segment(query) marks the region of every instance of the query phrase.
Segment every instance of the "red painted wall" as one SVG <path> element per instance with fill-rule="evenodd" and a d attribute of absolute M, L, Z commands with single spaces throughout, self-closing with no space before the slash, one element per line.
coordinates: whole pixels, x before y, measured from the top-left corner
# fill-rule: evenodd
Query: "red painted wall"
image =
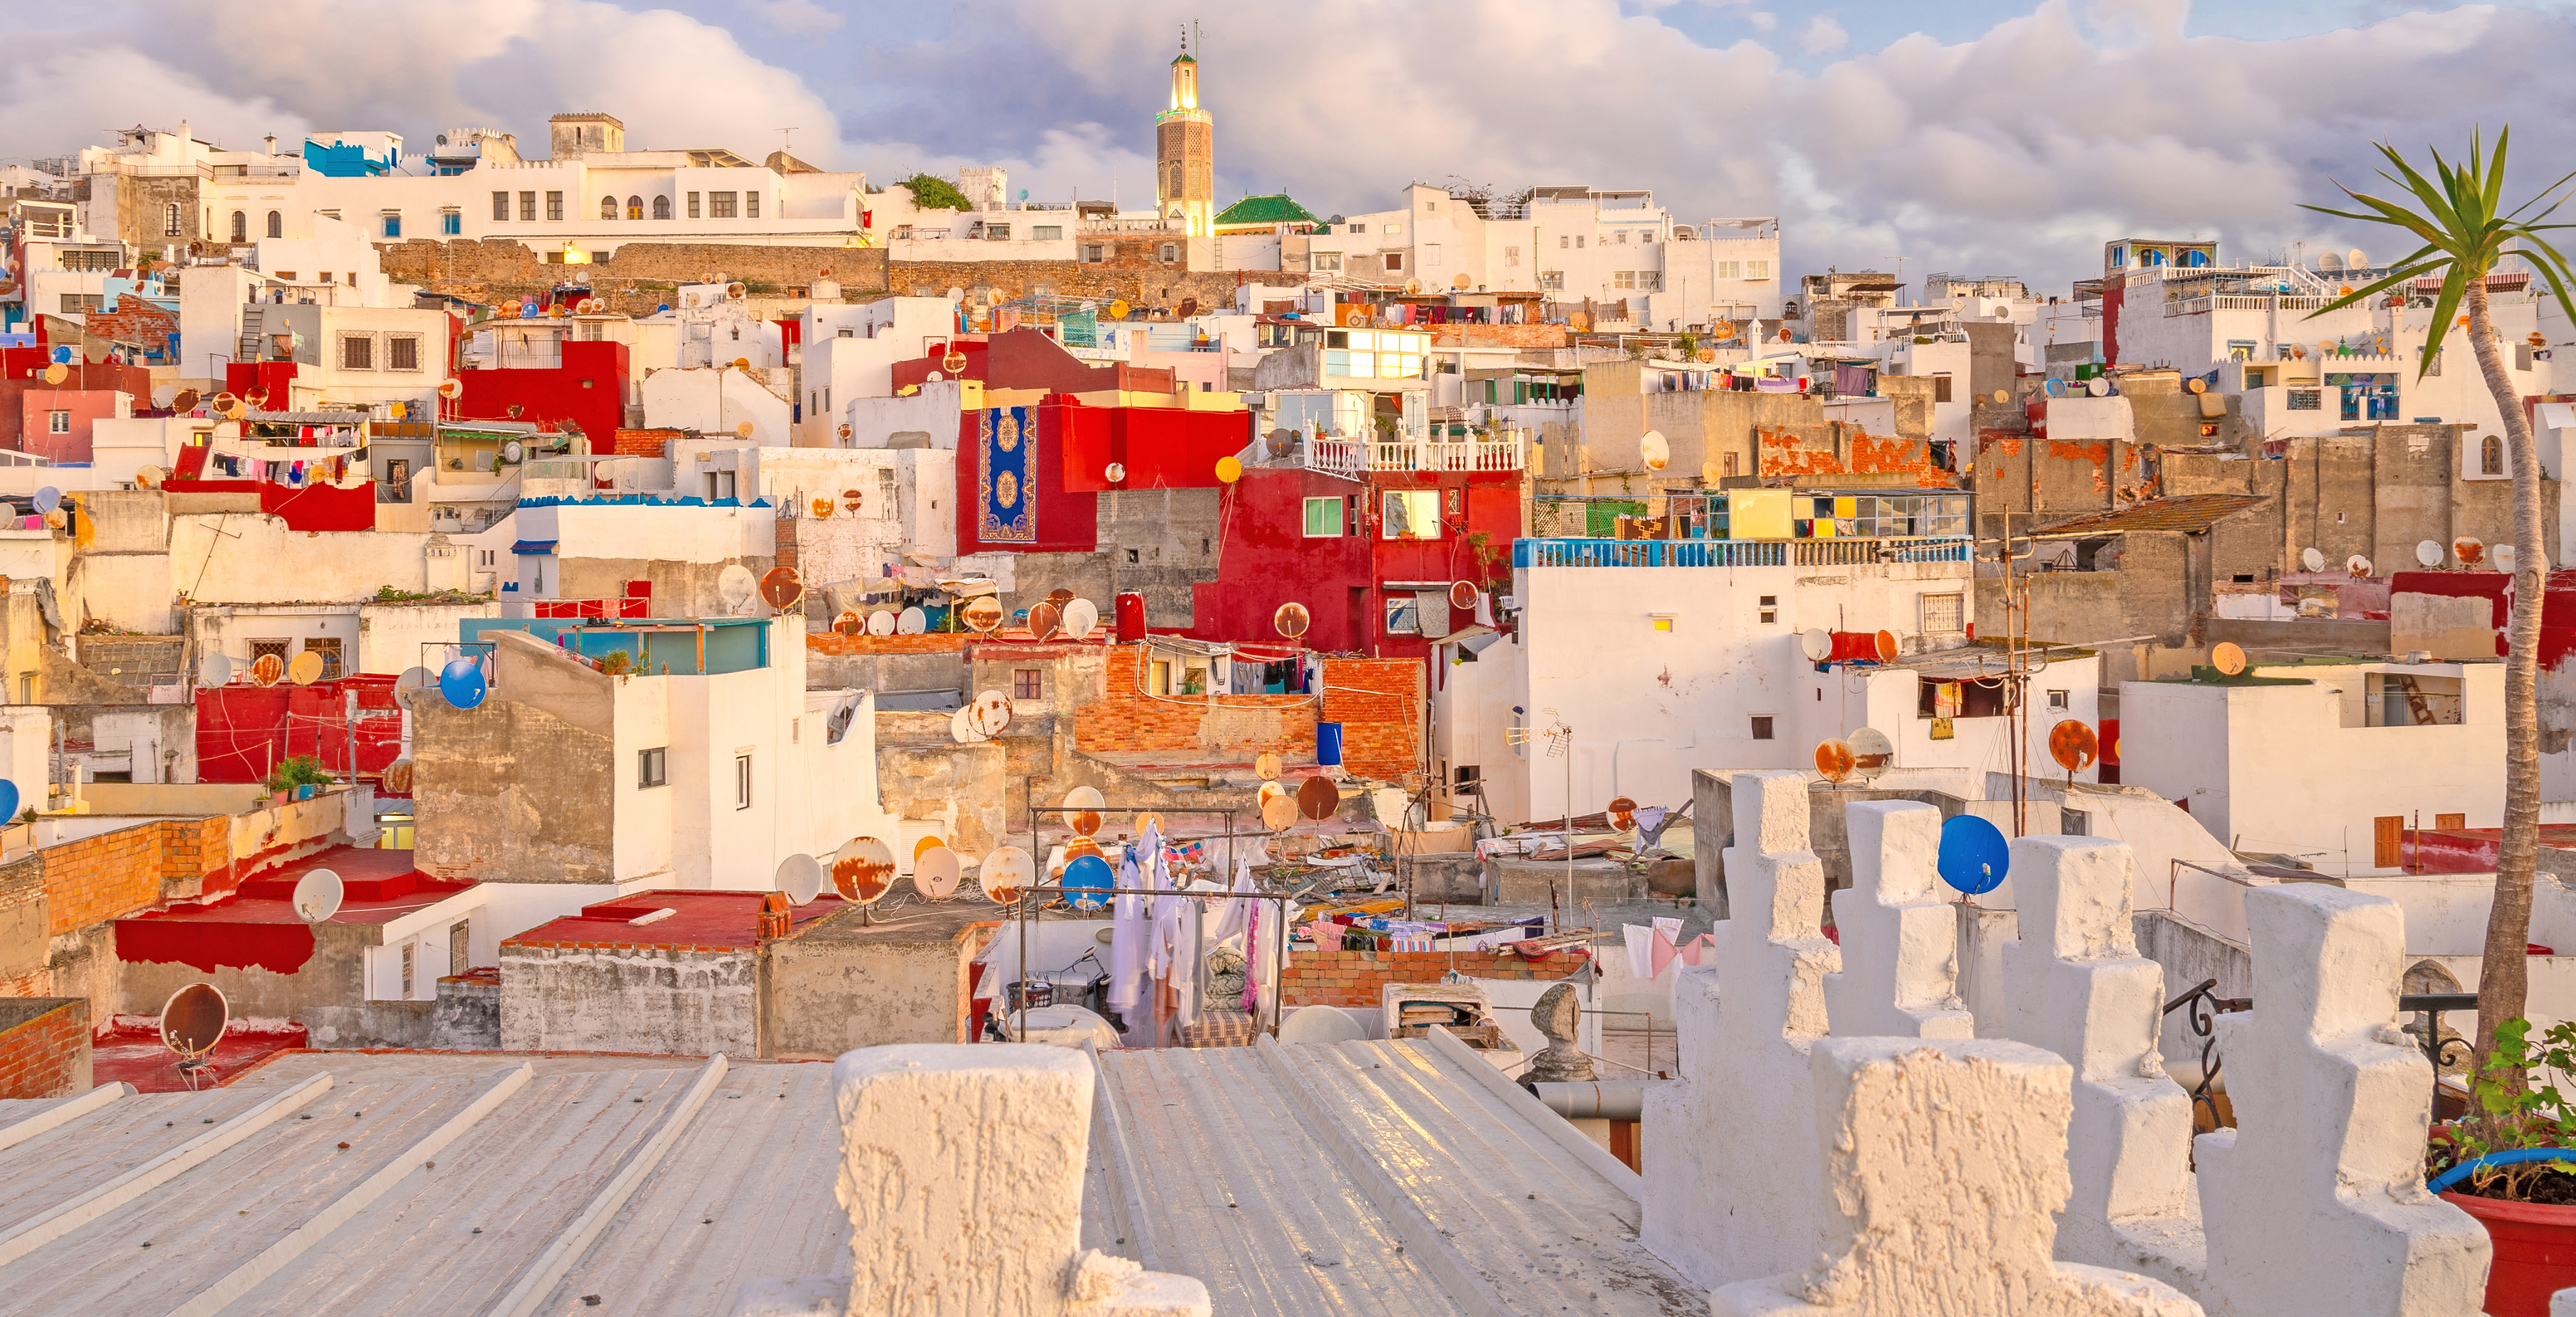
<path fill-rule="evenodd" d="M 196 693 L 199 776 L 203 782 L 256 783 L 285 758 L 315 754 L 333 774 L 348 775 L 351 745 L 343 691 L 356 691 L 361 712 L 356 735 L 357 773 L 376 776 L 399 755 L 401 718 L 392 697 L 393 677 L 362 675 L 301 687 L 284 684 L 265 688 L 242 684 L 200 690 Z"/>
<path fill-rule="evenodd" d="M 981 411 L 961 413 L 957 457 L 958 537 L 960 554 L 994 550 L 1016 552 L 1089 552 L 1097 549 L 1097 495 L 1066 490 L 1061 452 L 1068 442 L 1068 426 L 1087 433 L 1106 424 L 1107 411 L 1051 400 L 1037 407 L 1040 448 L 1032 471 L 1039 538 L 1031 543 L 985 543 L 977 537 L 981 459 L 979 436 Z"/>
<path fill-rule="evenodd" d="M 45 347 L 0 348 L 0 448 L 22 448 L 27 434 L 23 424 L 25 394 L 51 392 L 127 392 L 137 408 L 148 406 L 153 389 L 148 367 L 113 364 L 68 364 L 66 378 L 61 385 L 47 384 L 41 376 L 48 362 Z"/>
<path fill-rule="evenodd" d="M 2102 359 L 2105 364 L 2118 363 L 2121 359 L 2118 352 L 2118 323 L 2124 307 L 2125 286 L 2120 281 L 2108 281 L 2101 298 L 2102 316 Z"/>
<path fill-rule="evenodd" d="M 967 364 L 952 374 L 943 363 L 949 348 L 937 346 L 926 356 L 892 366 L 892 383 L 896 389 L 925 382 L 935 370 L 944 378 L 976 379 L 995 389 L 1036 389 L 1064 393 L 1116 390 L 1169 393 L 1177 387 L 1172 370 L 1111 363 L 1093 364 L 1077 357 L 1039 330 L 1023 329 L 977 339 L 960 336 L 952 346 L 967 358 Z"/>
<path fill-rule="evenodd" d="M 1239 453 L 1251 440 L 1252 413 L 1245 411 L 1215 412 L 1163 407 L 1094 408 L 1067 406 L 1072 441 L 1059 447 L 1066 488 L 1092 492 L 1160 488 L 1212 488 L 1221 483 L 1216 476 L 1217 460 Z M 1086 426 L 1078 422 L 1083 413 L 1106 414 L 1107 427 Z M 1110 462 L 1123 465 L 1123 480 L 1113 484 L 1105 472 Z"/>
<path fill-rule="evenodd" d="M 89 463 L 93 455 L 93 425 L 98 419 L 116 416 L 116 391 L 42 388 L 21 390 L 19 419 L 23 451 L 39 455 L 58 463 Z M 69 431 L 60 435 L 50 431 L 50 412 L 69 411 Z"/>
<path fill-rule="evenodd" d="M 260 405 L 263 410 L 285 410 L 291 405 L 291 384 L 298 374 L 298 363 L 288 362 L 236 362 L 227 364 L 224 389 L 245 400 L 257 396 L 264 400 Z"/>
<path fill-rule="evenodd" d="M 558 428 L 568 421 L 578 426 L 594 453 L 613 452 L 615 433 L 624 423 L 624 385 L 629 369 L 629 351 L 624 343 L 604 341 L 563 343 L 561 368 L 462 370 L 455 377 L 464 386 L 462 395 L 444 408 L 448 420 L 517 420 Z M 522 409 L 515 418 L 510 412 L 512 405 Z"/>

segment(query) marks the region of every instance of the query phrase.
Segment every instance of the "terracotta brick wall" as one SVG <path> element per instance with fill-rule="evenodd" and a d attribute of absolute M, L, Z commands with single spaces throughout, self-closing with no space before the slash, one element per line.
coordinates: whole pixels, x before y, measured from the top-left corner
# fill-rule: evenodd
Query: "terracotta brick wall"
<path fill-rule="evenodd" d="M 1570 335 L 1566 326 L 1558 324 L 1490 325 L 1464 324 L 1428 325 L 1432 345 L 1506 346 L 1525 349 L 1561 348 L 1569 345 Z"/>
<path fill-rule="evenodd" d="M 1379 1007 L 1385 984 L 1436 983 L 1452 970 L 1476 978 L 1543 980 L 1564 979 L 1586 964 L 1589 957 L 1579 952 L 1559 952 L 1536 962 L 1507 951 L 1467 952 L 1396 952 L 1335 951 L 1293 953 L 1283 981 L 1283 1002 L 1288 1008 L 1309 1004 L 1362 1007 Z"/>
<path fill-rule="evenodd" d="M 164 825 L 156 821 L 42 849 L 49 906 L 48 933 L 62 934 L 147 908 L 158 902 L 162 891 Z"/>
<path fill-rule="evenodd" d="M 1304 695 L 1255 695 L 1150 697 L 1141 692 L 1139 673 L 1143 646 L 1112 646 L 1105 655 L 1103 697 L 1079 709 L 1076 747 L 1092 753 L 1170 753 L 1196 756 L 1217 749 L 1247 759 L 1264 751 L 1276 751 L 1285 757 L 1311 759 L 1314 751 L 1315 704 Z M 1243 734 L 1265 723 L 1264 712 L 1276 714 L 1275 735 L 1251 735 L 1213 747 L 1206 742 L 1211 735 L 1223 742 L 1230 732 L 1207 727 L 1212 715 L 1232 712 L 1246 715 L 1232 734 Z"/>
<path fill-rule="evenodd" d="M 225 817 L 212 817 L 198 820 L 163 820 L 158 823 L 161 877 L 166 881 L 200 877 L 225 867 L 229 860 L 228 836 L 229 824 Z"/>
<path fill-rule="evenodd" d="M 1323 666 L 1325 690 L 1322 720 L 1343 724 L 1345 768 L 1352 775 L 1395 779 L 1420 770 L 1425 664 L 1419 659 L 1327 659 Z"/>
<path fill-rule="evenodd" d="M 40 1099 L 72 1095 L 89 1089 L 91 1076 L 91 1037 L 88 1002 L 79 998 L 52 998 L 11 1003 L 16 1023 L 0 1029 L 0 1099 Z"/>
<path fill-rule="evenodd" d="M 121 294 L 113 310 L 88 313 L 84 325 L 94 336 L 142 346 L 146 352 L 157 354 L 165 349 L 168 337 L 179 329 L 176 313 L 163 310 L 144 298 L 130 292 Z M 148 405 L 150 399 L 138 399 L 138 405 Z"/>
<path fill-rule="evenodd" d="M 805 638 L 810 652 L 832 655 L 908 654 L 962 652 L 975 637 L 970 634 L 929 633 L 914 635 L 848 635 L 835 632 L 809 632 Z"/>

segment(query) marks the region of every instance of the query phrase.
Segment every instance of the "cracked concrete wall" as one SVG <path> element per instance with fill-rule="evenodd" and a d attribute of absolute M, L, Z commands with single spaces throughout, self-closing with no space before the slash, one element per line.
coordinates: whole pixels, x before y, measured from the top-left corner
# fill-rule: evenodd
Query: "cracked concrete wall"
<path fill-rule="evenodd" d="M 708 951 L 649 946 L 575 947 L 509 942 L 501 946 L 501 1047 L 510 1051 L 606 1051 L 672 1055 L 757 1055 L 757 951 L 747 948 Z"/>
<path fill-rule="evenodd" d="M 414 791 L 421 870 L 441 877 L 501 882 L 610 882 L 613 862 L 613 678 L 566 663 L 518 632 L 499 632 L 496 637 L 494 695 L 474 710 L 457 709 L 442 700 L 423 700 L 414 707 Z"/>
<path fill-rule="evenodd" d="M 946 840 L 962 859 L 972 863 L 1006 841 L 1007 818 L 1003 801 L 1008 785 L 1005 746 L 993 741 L 968 744 L 887 744 L 881 741 L 877 751 L 880 800 L 888 811 L 902 819 L 938 819 L 953 805 L 957 819 Z"/>

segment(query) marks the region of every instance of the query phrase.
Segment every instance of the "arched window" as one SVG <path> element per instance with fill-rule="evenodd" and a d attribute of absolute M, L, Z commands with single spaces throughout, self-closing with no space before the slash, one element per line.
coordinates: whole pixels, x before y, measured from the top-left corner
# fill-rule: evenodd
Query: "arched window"
<path fill-rule="evenodd" d="M 235 243 L 247 242 L 247 220 L 246 213 L 238 210 L 231 213 L 230 227 L 231 241 Z"/>
<path fill-rule="evenodd" d="M 169 203 L 165 205 L 164 224 L 164 232 L 166 237 L 178 237 L 183 235 L 183 225 L 181 207 L 176 203 Z"/>
<path fill-rule="evenodd" d="M 282 225 L 282 213 L 272 210 L 266 215 L 266 236 L 273 239 L 283 238 Z"/>
<path fill-rule="evenodd" d="M 618 205 L 616 199 L 612 196 L 603 196 L 600 201 L 599 217 L 603 220 L 615 220 L 618 216 Z"/>
<path fill-rule="evenodd" d="M 657 220 L 667 220 L 671 218 L 671 202 L 668 195 L 658 195 L 653 201 L 653 218 Z"/>
<path fill-rule="evenodd" d="M 1170 168 L 1170 180 L 1167 195 L 1176 199 L 1182 195 L 1183 166 L 1176 163 Z"/>
<path fill-rule="evenodd" d="M 630 220 L 642 220 L 644 216 L 644 207 L 642 199 L 638 196 L 630 195 L 626 203 L 626 218 Z"/>
<path fill-rule="evenodd" d="M 2504 448 L 2500 437 L 2491 435 L 2483 438 L 2481 442 L 2481 473 L 2490 476 L 2499 476 L 2505 474 Z"/>

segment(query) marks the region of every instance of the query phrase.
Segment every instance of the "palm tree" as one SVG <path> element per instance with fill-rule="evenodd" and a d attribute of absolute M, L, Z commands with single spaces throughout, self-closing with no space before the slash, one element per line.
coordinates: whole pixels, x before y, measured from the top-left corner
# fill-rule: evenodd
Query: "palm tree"
<path fill-rule="evenodd" d="M 2362 211 L 2305 206 L 2326 215 L 2404 230 L 2422 245 L 2369 285 L 2334 299 L 2313 315 L 2339 309 L 2392 290 L 2409 291 L 2419 278 L 2439 278 L 2440 286 L 2419 363 L 2419 379 L 2430 372 L 2458 310 L 2465 304 L 2470 345 L 2504 428 L 2512 466 L 2515 555 L 2506 676 L 2506 797 L 2498 869 L 2483 950 L 2476 1043 L 2482 1071 L 2501 1023 L 2524 1014 L 2528 993 L 2527 944 L 2536 868 L 2540 797 L 2536 672 L 2546 568 L 2540 490 L 2542 475 L 2526 414 L 2507 374 L 2492 325 L 2487 277 L 2508 259 L 2520 259 L 2546 280 L 2560 308 L 2576 323 L 2570 289 L 2576 275 L 2543 234 L 2572 226 L 2545 222 L 2565 197 L 2532 212 L 2576 174 L 2570 173 L 2512 211 L 2502 209 L 2508 128 L 2500 133 L 2490 162 L 2476 133 L 2466 162 L 2454 164 L 2432 149 L 2430 178 L 2387 144 L 2379 147 L 2391 167 L 2378 174 L 2402 190 L 2400 201 L 2385 199 L 2338 186 Z"/>

